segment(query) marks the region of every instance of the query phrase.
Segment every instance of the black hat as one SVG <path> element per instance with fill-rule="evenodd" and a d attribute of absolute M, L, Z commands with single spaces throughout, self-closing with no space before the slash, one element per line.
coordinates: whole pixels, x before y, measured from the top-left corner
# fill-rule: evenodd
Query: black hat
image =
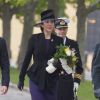
<path fill-rule="evenodd" d="M 53 10 L 49 9 L 50 10 L 46 10 L 41 13 L 41 21 L 49 19 L 55 19 L 54 13 Z"/>
<path fill-rule="evenodd" d="M 41 13 L 41 22 L 38 23 L 33 26 L 40 26 L 44 20 L 53 19 L 54 21 L 55 18 L 53 10 L 49 9 L 47 10 L 46 10 L 42 12 Z"/>
<path fill-rule="evenodd" d="M 68 27 L 69 20 L 67 18 L 61 17 L 62 18 L 57 18 L 55 21 L 55 28 L 56 28 Z"/>

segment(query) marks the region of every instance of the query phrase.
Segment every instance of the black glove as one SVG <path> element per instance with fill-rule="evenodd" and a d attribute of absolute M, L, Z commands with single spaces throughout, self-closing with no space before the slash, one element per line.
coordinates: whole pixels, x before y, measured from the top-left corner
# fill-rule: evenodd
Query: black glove
<path fill-rule="evenodd" d="M 62 66 L 60 61 L 58 60 L 54 60 L 53 64 L 55 68 L 60 69 L 62 69 Z"/>
<path fill-rule="evenodd" d="M 19 90 L 21 90 L 22 91 L 24 86 L 24 82 L 19 81 L 17 86 Z"/>

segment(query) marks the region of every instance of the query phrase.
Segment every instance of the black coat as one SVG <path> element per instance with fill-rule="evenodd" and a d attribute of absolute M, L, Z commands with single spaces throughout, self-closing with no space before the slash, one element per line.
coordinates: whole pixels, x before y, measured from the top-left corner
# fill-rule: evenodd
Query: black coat
<path fill-rule="evenodd" d="M 61 44 L 62 43 L 62 39 L 61 38 L 56 36 L 57 35 L 52 35 L 51 38 L 50 45 L 48 51 L 46 51 L 46 44 L 45 40 L 46 41 L 43 33 L 39 33 L 41 34 L 36 34 L 32 35 L 30 39 L 29 40 L 28 46 L 24 61 L 22 67 L 19 78 L 20 81 L 24 81 L 25 74 L 27 73 L 30 79 L 31 80 L 35 82 L 39 87 L 40 89 L 51 88 L 52 86 L 52 89 L 57 79 L 57 71 L 56 71 L 52 74 L 48 74 L 45 69 L 47 65 L 47 61 L 53 57 L 55 52 L 56 52 L 56 46 Z M 33 56 L 33 60 L 34 62 L 31 67 L 30 67 L 28 71 L 27 70 L 32 56 Z"/>
<path fill-rule="evenodd" d="M 2 84 L 3 86 L 7 86 L 8 88 L 10 79 L 9 71 L 9 68 L 10 64 L 9 63 L 9 59 L 7 49 L 6 43 L 4 39 L 2 38 L 0 38 L 0 64 L 2 77 Z"/>

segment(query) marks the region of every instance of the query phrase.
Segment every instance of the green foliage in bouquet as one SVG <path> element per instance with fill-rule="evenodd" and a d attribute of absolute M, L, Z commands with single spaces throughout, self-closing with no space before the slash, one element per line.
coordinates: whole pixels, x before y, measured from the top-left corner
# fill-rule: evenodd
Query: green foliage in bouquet
<path fill-rule="evenodd" d="M 55 54 L 54 55 L 54 59 L 57 60 L 60 58 L 65 59 L 66 59 L 67 63 L 69 66 L 70 67 L 74 67 L 77 62 L 78 59 L 77 58 L 75 54 L 76 54 L 75 50 L 71 50 L 70 47 L 63 45 L 59 45 L 58 47 L 57 45 L 57 50 Z"/>

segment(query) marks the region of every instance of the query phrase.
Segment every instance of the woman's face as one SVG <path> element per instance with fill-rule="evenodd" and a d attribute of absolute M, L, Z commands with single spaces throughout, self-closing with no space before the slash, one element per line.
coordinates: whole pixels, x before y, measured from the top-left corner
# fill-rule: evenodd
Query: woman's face
<path fill-rule="evenodd" d="M 44 20 L 42 25 L 44 32 L 51 33 L 52 33 L 52 32 L 54 29 L 54 20 L 50 19 L 46 20 Z"/>

